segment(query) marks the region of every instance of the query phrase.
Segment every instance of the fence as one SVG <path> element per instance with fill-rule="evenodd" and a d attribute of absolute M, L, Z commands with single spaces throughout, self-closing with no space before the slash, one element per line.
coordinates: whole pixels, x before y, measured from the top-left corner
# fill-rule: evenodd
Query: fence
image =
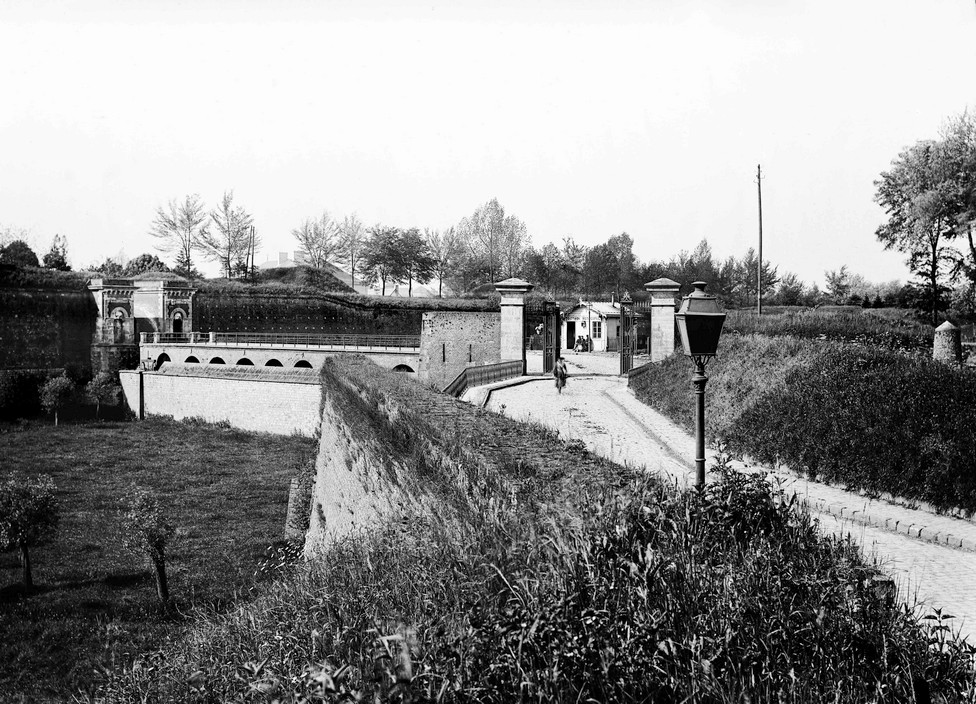
<path fill-rule="evenodd" d="M 337 347 L 357 349 L 382 350 L 394 349 L 419 351 L 420 343 L 420 336 L 385 335 L 315 335 L 287 333 L 209 333 L 191 332 L 189 333 L 142 333 L 140 341 L 146 343 L 193 344 L 243 346 Z"/>
<path fill-rule="evenodd" d="M 511 360 L 492 364 L 467 367 L 444 389 L 444 393 L 451 395 L 457 398 L 461 397 L 469 387 L 484 385 L 507 379 L 521 377 L 524 373 L 524 364 L 522 360 Z"/>

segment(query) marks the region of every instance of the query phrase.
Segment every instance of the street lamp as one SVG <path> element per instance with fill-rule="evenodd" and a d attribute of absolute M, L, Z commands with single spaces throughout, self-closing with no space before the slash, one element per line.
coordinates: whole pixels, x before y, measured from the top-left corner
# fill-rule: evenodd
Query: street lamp
<path fill-rule="evenodd" d="M 696 399 L 696 485 L 700 490 L 705 485 L 704 395 L 707 378 L 705 371 L 706 365 L 711 357 L 715 356 L 726 314 L 721 309 L 715 296 L 705 293 L 706 282 L 697 281 L 693 283 L 694 291 L 683 298 L 681 307 L 675 316 L 680 334 L 684 354 L 695 361 L 695 371 L 692 378 Z"/>

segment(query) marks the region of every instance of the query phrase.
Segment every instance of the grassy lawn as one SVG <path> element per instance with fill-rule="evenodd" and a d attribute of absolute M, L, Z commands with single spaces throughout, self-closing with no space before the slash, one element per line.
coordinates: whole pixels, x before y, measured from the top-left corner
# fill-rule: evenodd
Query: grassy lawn
<path fill-rule="evenodd" d="M 12 471 L 53 474 L 60 498 L 61 524 L 55 541 L 31 551 L 38 592 L 25 599 L 19 594 L 20 568 L 18 553 L 0 553 L 0 701 L 35 700 L 41 696 L 65 700 L 71 691 L 91 686 L 103 668 L 122 664 L 143 648 L 154 646 L 181 629 L 192 610 L 224 608 L 255 584 L 255 571 L 272 544 L 282 541 L 289 481 L 305 463 L 313 461 L 316 443 L 306 438 L 250 434 L 217 427 L 153 419 L 148 421 L 50 425 L 46 424 L 0 428 L 0 477 Z M 170 591 L 177 609 L 172 616 L 159 616 L 152 573 L 142 558 L 123 549 L 118 506 L 134 484 L 155 489 L 177 532 L 167 556 Z"/>

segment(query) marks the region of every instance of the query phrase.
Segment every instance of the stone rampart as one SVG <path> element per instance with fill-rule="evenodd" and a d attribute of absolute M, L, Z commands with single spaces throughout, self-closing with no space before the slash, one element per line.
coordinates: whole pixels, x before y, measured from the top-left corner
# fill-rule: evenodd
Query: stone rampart
<path fill-rule="evenodd" d="M 500 351 L 501 322 L 499 312 L 449 311 L 424 312 L 420 354 L 420 379 L 441 390 L 454 379 L 466 367 L 501 362 Z"/>
<path fill-rule="evenodd" d="M 0 289 L 0 369 L 74 368 L 81 375 L 87 374 L 91 365 L 91 353 L 96 311 L 87 291 L 62 291 L 30 289 Z"/>
<path fill-rule="evenodd" d="M 220 368 L 170 363 L 157 372 L 120 371 L 120 378 L 126 403 L 137 416 L 162 415 L 171 416 L 175 419 L 200 418 L 209 422 L 228 422 L 231 426 L 245 430 L 278 434 L 295 434 L 314 436 L 317 432 L 320 416 L 321 388 L 317 372 L 307 369 L 288 369 L 257 367 L 232 367 Z"/>

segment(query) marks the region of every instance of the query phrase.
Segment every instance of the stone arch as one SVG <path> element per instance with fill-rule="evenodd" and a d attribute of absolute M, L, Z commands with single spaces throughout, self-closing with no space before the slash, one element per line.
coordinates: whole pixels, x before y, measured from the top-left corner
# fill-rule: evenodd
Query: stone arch
<path fill-rule="evenodd" d="M 412 373 L 416 371 L 408 365 L 404 364 L 399 364 L 392 368 L 392 372 L 408 373 Z"/>
<path fill-rule="evenodd" d="M 296 362 L 294 366 L 296 368 L 313 368 L 312 363 L 307 360 L 303 359 Z"/>
<path fill-rule="evenodd" d="M 269 359 L 265 364 L 265 366 L 272 367 L 281 367 L 283 366 L 281 362 L 279 360 L 275 359 Z"/>
<path fill-rule="evenodd" d="M 170 357 L 164 352 L 158 356 L 155 365 L 155 369 L 159 369 L 167 362 L 171 361 Z"/>
<path fill-rule="evenodd" d="M 195 356 L 194 355 L 190 355 L 185 359 L 185 363 L 195 364 L 199 363 L 199 359 Z"/>
<path fill-rule="evenodd" d="M 123 320 L 129 316 L 125 308 L 121 307 L 114 307 L 109 315 L 111 319 L 119 320 Z"/>
<path fill-rule="evenodd" d="M 178 308 L 173 311 L 171 318 L 171 329 L 174 334 L 182 334 L 184 331 L 183 327 L 186 317 L 186 313 L 182 309 Z"/>
<path fill-rule="evenodd" d="M 236 365 L 243 366 L 254 366 L 252 361 L 245 357 L 240 359 L 236 362 Z"/>
<path fill-rule="evenodd" d="M 220 357 L 214 357 L 210 359 L 209 364 L 223 365 L 225 364 L 224 360 Z"/>

